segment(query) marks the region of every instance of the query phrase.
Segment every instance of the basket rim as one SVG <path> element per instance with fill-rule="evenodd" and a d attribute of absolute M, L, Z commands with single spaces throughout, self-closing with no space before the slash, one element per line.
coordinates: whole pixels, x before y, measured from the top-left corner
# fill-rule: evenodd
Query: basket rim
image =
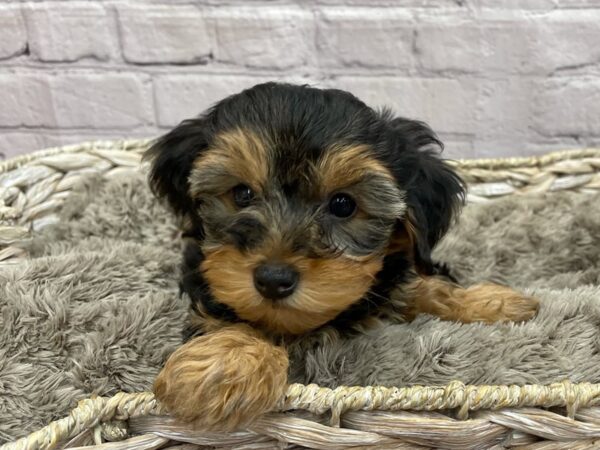
<path fill-rule="evenodd" d="M 451 164 L 460 169 L 482 169 L 493 170 L 523 167 L 542 167 L 566 160 L 589 158 L 600 158 L 600 147 L 590 147 L 553 151 L 540 155 L 514 157 L 445 159 Z M 157 137 L 151 138 L 104 140 L 94 140 L 63 146 L 52 147 L 9 158 L 0 163 L 0 174 L 2 174 L 42 158 L 63 153 L 74 153 L 92 150 L 106 150 L 141 151 L 146 149 Z"/>
<path fill-rule="evenodd" d="M 130 151 L 143 150 L 149 146 L 156 138 L 142 138 L 140 139 L 95 140 L 94 140 L 63 146 L 59 146 L 47 148 L 16 156 L 0 162 L 0 175 L 12 170 L 46 157 L 66 153 L 75 153 L 93 150 L 113 150 Z"/>
<path fill-rule="evenodd" d="M 490 411 L 526 407 L 548 407 L 563 406 L 567 408 L 568 419 L 572 420 L 579 408 L 597 407 L 600 402 L 600 384 L 584 383 L 575 383 L 565 380 L 561 382 L 542 385 L 533 384 L 517 385 L 467 385 L 459 381 L 453 381 L 446 385 L 397 387 L 369 386 L 342 386 L 332 389 L 316 385 L 291 384 L 277 406 L 276 411 L 305 410 L 315 414 L 331 413 L 331 426 L 339 426 L 342 413 L 353 411 L 429 411 L 458 410 L 457 419 L 468 419 L 468 411 L 483 410 Z M 84 430 L 117 417 L 122 420 L 149 415 L 160 415 L 168 413 L 152 392 L 120 393 L 110 397 L 93 396 L 79 401 L 77 407 L 67 416 L 57 420 L 34 432 L 11 443 L 0 446 L 0 450 L 15 450 L 23 448 L 54 448 L 61 439 L 70 438 Z"/>
<path fill-rule="evenodd" d="M 539 155 L 516 157 L 482 158 L 449 160 L 454 162 L 460 169 L 486 169 L 490 170 L 505 169 L 525 167 L 542 167 L 554 164 L 561 161 L 590 158 L 600 158 L 600 147 L 590 147 L 588 148 L 582 148 L 558 150 Z"/>

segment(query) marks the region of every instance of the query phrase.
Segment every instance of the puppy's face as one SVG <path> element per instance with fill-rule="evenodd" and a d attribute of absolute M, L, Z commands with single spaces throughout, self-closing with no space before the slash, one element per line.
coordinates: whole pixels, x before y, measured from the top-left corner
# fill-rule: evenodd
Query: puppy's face
<path fill-rule="evenodd" d="M 285 134 L 266 135 L 264 130 L 237 127 L 218 132 L 205 152 L 194 163 L 189 179 L 190 193 L 198 207 L 198 215 L 202 218 L 205 236 L 202 246 L 205 257 L 201 269 L 216 299 L 232 308 L 239 317 L 274 330 L 298 333 L 326 323 L 366 294 L 382 266 L 383 258 L 396 221 L 405 211 L 404 193 L 399 189 L 389 171 L 376 157 L 368 143 L 328 142 L 313 155 L 302 154 L 301 145 Z"/>
<path fill-rule="evenodd" d="M 187 217 L 191 235 L 195 236 L 204 258 L 198 268 L 216 301 L 227 306 L 241 319 L 273 332 L 298 334 L 323 325 L 370 295 L 380 295 L 373 288 L 385 281 L 380 276 L 387 256 L 400 253 L 414 264 L 421 260 L 427 266 L 428 255 L 421 255 L 418 246 L 430 247 L 430 225 L 411 223 L 417 220 L 428 221 L 427 213 L 415 206 L 415 180 L 423 177 L 417 154 L 397 147 L 408 144 L 400 142 L 389 117 L 375 112 L 347 93 L 268 83 L 226 99 L 199 119 L 185 122 L 160 140 L 151 152 L 155 157 L 152 179 L 158 193 L 168 197 L 177 211 Z M 428 144 L 436 140 L 426 127 L 418 125 L 430 135 Z M 423 195 L 432 196 L 430 186 Z"/>

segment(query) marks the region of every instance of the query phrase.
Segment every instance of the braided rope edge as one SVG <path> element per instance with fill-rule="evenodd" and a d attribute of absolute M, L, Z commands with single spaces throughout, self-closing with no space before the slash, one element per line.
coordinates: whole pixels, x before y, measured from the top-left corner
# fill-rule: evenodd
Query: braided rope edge
<path fill-rule="evenodd" d="M 305 410 L 315 414 L 331 413 L 332 425 L 338 426 L 343 413 L 350 411 L 392 411 L 409 410 L 424 411 L 457 410 L 458 419 L 467 419 L 469 411 L 482 410 L 495 410 L 514 407 L 566 407 L 569 417 L 573 417 L 579 408 L 600 405 L 600 384 L 563 382 L 546 385 L 467 385 L 457 380 L 445 386 L 384 387 L 380 386 L 327 388 L 314 385 L 291 384 L 278 407 L 278 411 Z M 62 441 L 69 439 L 81 432 L 113 419 L 124 420 L 141 416 L 166 414 L 165 410 L 151 392 L 137 393 L 119 393 L 112 397 L 94 397 L 80 401 L 77 407 L 65 418 L 58 420 L 31 434 L 14 442 L 0 446 L 0 450 L 24 450 L 53 449 Z"/>
<path fill-rule="evenodd" d="M 77 153 L 96 150 L 116 150 L 142 152 L 147 149 L 154 140 L 150 137 L 145 139 L 113 140 L 104 140 L 91 141 L 65 146 L 49 148 L 10 158 L 0 163 L 0 174 L 7 172 L 49 156 L 66 153 Z"/>

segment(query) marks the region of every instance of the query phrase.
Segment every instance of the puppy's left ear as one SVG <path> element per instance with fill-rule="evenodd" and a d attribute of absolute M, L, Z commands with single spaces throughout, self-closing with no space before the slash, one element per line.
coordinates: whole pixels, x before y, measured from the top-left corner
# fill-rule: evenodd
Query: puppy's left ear
<path fill-rule="evenodd" d="M 459 176 L 439 155 L 443 145 L 432 130 L 425 123 L 400 118 L 391 120 L 391 124 L 396 135 L 397 155 L 396 165 L 398 169 L 397 176 L 400 187 L 407 192 L 407 215 L 398 226 L 399 230 L 413 246 L 413 256 L 418 270 L 427 276 L 436 273 L 436 267 L 431 258 L 431 252 L 440 239 L 445 235 L 464 203 L 465 197 L 465 184 Z"/>
<path fill-rule="evenodd" d="M 189 193 L 189 178 L 193 164 L 202 151 L 207 148 L 209 132 L 206 119 L 201 117 L 184 121 L 174 129 L 158 139 L 144 155 L 144 159 L 152 161 L 149 179 L 152 190 L 157 197 L 166 199 L 171 207 L 181 217 L 192 210 L 193 201 Z"/>

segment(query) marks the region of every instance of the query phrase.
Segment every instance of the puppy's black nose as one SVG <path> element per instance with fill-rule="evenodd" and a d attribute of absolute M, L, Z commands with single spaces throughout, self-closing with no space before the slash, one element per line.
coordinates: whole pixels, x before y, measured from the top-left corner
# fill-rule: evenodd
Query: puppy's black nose
<path fill-rule="evenodd" d="M 275 300 L 282 299 L 292 294 L 296 288 L 299 278 L 299 274 L 297 270 L 290 265 L 274 263 L 266 263 L 257 267 L 254 272 L 254 285 L 260 294 L 267 298 Z"/>

